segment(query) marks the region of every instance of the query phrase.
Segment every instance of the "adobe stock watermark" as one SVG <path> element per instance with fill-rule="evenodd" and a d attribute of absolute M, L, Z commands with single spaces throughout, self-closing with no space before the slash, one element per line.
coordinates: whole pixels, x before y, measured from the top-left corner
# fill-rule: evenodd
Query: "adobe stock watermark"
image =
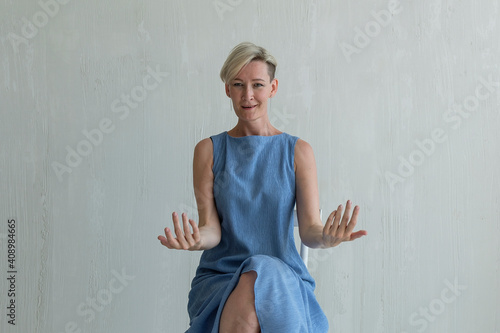
<path fill-rule="evenodd" d="M 371 11 L 372 20 L 368 21 L 365 25 L 363 29 L 357 26 L 354 29 L 355 34 L 352 41 L 352 44 L 345 42 L 339 42 L 338 44 L 342 52 L 348 63 L 351 63 L 353 54 L 359 54 L 364 49 L 369 46 L 373 39 L 380 35 L 382 28 L 386 28 L 392 21 L 394 16 L 400 14 L 403 9 L 400 5 L 400 0 L 390 0 L 388 4 L 388 8 L 377 11 Z"/>
<path fill-rule="evenodd" d="M 425 138 L 422 140 L 414 140 L 417 147 L 404 157 L 400 155 L 398 158 L 400 162 L 395 172 L 385 171 L 385 179 L 392 192 L 398 183 L 402 183 L 414 174 L 416 169 L 424 163 L 427 158 L 434 154 L 438 145 L 443 143 L 449 138 L 444 128 L 438 127 L 432 130 L 429 138 Z M 490 74 L 487 79 L 480 77 L 473 94 L 466 97 L 461 104 L 455 104 L 445 111 L 442 116 L 443 121 L 451 126 L 452 130 L 457 130 L 461 127 L 463 119 L 468 119 L 479 108 L 480 104 L 488 99 L 497 91 L 500 86 L 500 81 L 494 81 L 493 76 Z"/>
<path fill-rule="evenodd" d="M 51 165 L 59 181 L 63 182 L 63 176 L 67 173 L 71 173 L 73 168 L 77 167 L 82 163 L 83 159 L 87 157 L 93 152 L 94 148 L 100 146 L 105 136 L 110 134 L 114 131 L 116 127 L 112 120 L 105 117 L 100 120 L 97 127 L 89 130 L 86 129 L 82 130 L 83 139 L 78 142 L 74 148 L 68 145 L 65 148 L 67 152 L 64 162 L 53 161 Z M 112 112 L 118 115 L 120 120 L 124 120 L 129 117 L 131 109 L 136 109 L 140 103 L 144 101 L 147 97 L 149 92 L 157 88 L 170 73 L 160 71 L 159 65 L 157 65 L 155 70 L 148 66 L 147 71 L 148 74 L 143 77 L 142 85 L 137 85 L 132 88 L 128 94 L 123 93 L 120 97 L 113 100 L 110 106 Z"/>
<path fill-rule="evenodd" d="M 136 276 L 128 275 L 123 267 L 120 273 L 114 270 L 111 271 L 113 278 L 109 280 L 107 288 L 100 289 L 96 294 L 95 297 L 87 297 L 85 301 L 80 303 L 77 307 L 76 311 L 77 315 L 84 318 L 85 322 L 89 323 L 96 318 L 96 311 L 101 312 L 113 301 L 114 297 L 122 292 L 128 286 L 130 282 L 134 280 Z M 80 333 L 83 331 L 75 321 L 70 321 L 65 324 L 64 330 L 60 333 Z"/>
<path fill-rule="evenodd" d="M 320 263 L 330 258 L 333 254 L 335 250 L 335 247 L 329 247 L 331 248 L 323 249 L 313 249 L 313 251 L 309 251 L 309 256 L 307 266 L 309 272 L 312 273 L 317 270 L 318 266 L 319 268 L 319 263 Z"/>
<path fill-rule="evenodd" d="M 445 287 L 441 291 L 439 297 L 431 300 L 427 306 L 421 306 L 409 316 L 409 324 L 414 327 L 415 327 L 418 332 L 424 332 L 429 327 L 430 323 L 434 323 L 437 319 L 446 309 L 452 303 L 456 302 L 457 298 L 461 296 L 463 291 L 467 289 L 467 285 L 460 285 L 456 277 L 453 282 L 453 283 L 446 279 L 444 282 Z M 406 331 L 401 333 L 407 333 Z"/>
<path fill-rule="evenodd" d="M 232 11 L 244 1 L 242 0 L 216 0 L 212 2 L 212 3 L 221 21 L 223 21 L 225 12 Z"/>
<path fill-rule="evenodd" d="M 286 109 L 281 110 L 273 108 L 271 108 L 269 118 L 270 122 L 274 124 L 275 127 L 284 132 L 287 126 L 290 122 L 290 120 L 294 119 L 297 117 L 293 114 L 287 113 Z"/>
<path fill-rule="evenodd" d="M 22 37 L 15 33 L 9 33 L 7 38 L 11 41 L 14 50 L 17 54 L 19 51 L 19 45 L 22 44 L 28 45 L 30 40 L 34 38 L 38 35 L 40 29 L 43 29 L 48 23 L 50 19 L 54 17 L 59 13 L 61 5 L 66 5 L 72 0 L 38 0 L 38 4 L 41 10 L 34 13 L 30 21 L 24 15 L 22 18 L 23 24 L 21 31 Z"/>

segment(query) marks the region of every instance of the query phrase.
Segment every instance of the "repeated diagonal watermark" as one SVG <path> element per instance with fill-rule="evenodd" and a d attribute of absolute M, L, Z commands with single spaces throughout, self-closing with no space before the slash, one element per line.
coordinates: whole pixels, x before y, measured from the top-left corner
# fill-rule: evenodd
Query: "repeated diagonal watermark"
<path fill-rule="evenodd" d="M 287 109 L 284 108 L 282 109 L 271 108 L 271 113 L 269 117 L 270 122 L 277 128 L 281 131 L 285 132 L 287 127 L 290 122 L 290 120 L 292 120 L 296 118 L 296 114 L 287 113 Z"/>
<path fill-rule="evenodd" d="M 459 283 L 456 276 L 452 283 L 447 279 L 444 280 L 445 287 L 441 290 L 439 297 L 433 299 L 423 306 L 421 306 L 409 316 L 408 320 L 409 324 L 419 332 L 424 332 L 433 323 L 437 320 L 439 316 L 445 312 L 446 308 L 456 301 L 462 295 L 463 291 L 467 289 L 467 286 Z M 401 333 L 408 333 L 406 330 Z"/>
<path fill-rule="evenodd" d="M 243 3 L 243 0 L 214 0 L 212 3 L 221 21 L 225 20 L 224 19 L 224 13 L 228 12 L 232 12 L 236 7 Z"/>
<path fill-rule="evenodd" d="M 59 181 L 63 182 L 63 176 L 72 172 L 73 168 L 79 167 L 83 160 L 91 154 L 95 148 L 102 144 L 105 136 L 111 134 L 116 128 L 115 124 L 110 118 L 104 117 L 98 123 L 98 127 L 88 130 L 84 128 L 81 132 L 84 138 L 79 141 L 76 145 L 72 147 L 68 145 L 65 148 L 67 153 L 63 162 L 53 161 L 51 165 Z M 147 97 L 149 92 L 157 88 L 170 73 L 161 71 L 158 64 L 155 70 L 148 66 L 147 73 L 142 80 L 142 84 L 137 85 L 132 88 L 129 93 L 122 93 L 120 97 L 112 101 L 110 106 L 111 112 L 118 115 L 119 119 L 123 121 L 129 117 L 131 109 L 136 109 L 140 103 L 144 101 Z"/>
<path fill-rule="evenodd" d="M 422 165 L 429 157 L 437 151 L 436 147 L 440 144 L 444 143 L 448 138 L 447 131 L 440 127 L 436 127 L 430 132 L 430 137 L 415 141 L 416 148 L 404 156 L 398 156 L 400 162 L 395 172 L 385 171 L 385 179 L 392 192 L 396 188 L 396 184 L 403 183 L 414 174 L 416 169 Z M 489 99 L 500 88 L 500 81 L 495 81 L 491 73 L 487 78 L 481 77 L 479 78 L 473 94 L 466 97 L 461 104 L 455 104 L 448 108 L 442 115 L 442 120 L 454 130 L 458 130 L 461 126 L 463 121 L 469 118 L 478 110 L 480 103 Z"/>
<path fill-rule="evenodd" d="M 315 272 L 318 268 L 320 263 L 330 258 L 333 254 L 335 250 L 334 246 L 329 248 L 325 249 L 316 249 L 313 251 L 309 251 L 309 256 L 307 264 L 308 271 L 311 273 Z"/>
<path fill-rule="evenodd" d="M 39 0 L 37 3 L 41 10 L 34 13 L 30 20 L 23 16 L 21 19 L 23 23 L 21 30 L 21 36 L 12 32 L 8 34 L 7 39 L 9 39 L 15 52 L 18 53 L 20 44 L 29 45 L 29 41 L 36 37 L 41 29 L 43 29 L 49 22 L 53 18 L 60 12 L 61 7 L 67 4 L 72 0 Z"/>
<path fill-rule="evenodd" d="M 114 277 L 110 279 L 106 287 L 98 290 L 94 297 L 87 297 L 85 301 L 81 302 L 76 309 L 76 313 L 80 318 L 81 316 L 86 323 L 92 322 L 97 316 L 96 312 L 101 312 L 115 299 L 118 294 L 122 293 L 129 284 L 135 279 L 135 275 L 128 275 L 124 267 L 120 272 L 112 269 L 111 273 Z M 63 331 L 59 331 L 59 333 L 81 333 L 82 330 L 77 322 L 72 320 L 65 323 Z"/>
<path fill-rule="evenodd" d="M 403 8 L 402 8 L 399 0 L 390 0 L 387 5 L 387 9 L 383 9 L 376 11 L 371 11 L 371 15 L 373 19 L 369 21 L 365 24 L 363 29 L 355 25 L 352 42 L 339 42 L 338 45 L 348 63 L 351 63 L 353 55 L 361 53 L 361 51 L 370 45 L 372 41 L 380 35 L 381 31 L 392 23 L 394 16 L 398 15 L 402 12 Z"/>

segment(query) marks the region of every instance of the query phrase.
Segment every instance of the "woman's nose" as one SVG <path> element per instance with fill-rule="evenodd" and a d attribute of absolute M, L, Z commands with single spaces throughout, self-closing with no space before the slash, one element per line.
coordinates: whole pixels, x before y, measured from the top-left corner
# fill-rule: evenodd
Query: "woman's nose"
<path fill-rule="evenodd" d="M 251 100 L 253 97 L 253 89 L 249 88 L 246 88 L 243 95 L 246 100 Z"/>

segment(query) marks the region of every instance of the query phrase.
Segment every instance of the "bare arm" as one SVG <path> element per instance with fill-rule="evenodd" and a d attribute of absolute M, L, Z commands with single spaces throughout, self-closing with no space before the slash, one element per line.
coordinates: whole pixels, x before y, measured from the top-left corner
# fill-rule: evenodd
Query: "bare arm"
<path fill-rule="evenodd" d="M 165 228 L 165 236 L 159 236 L 158 238 L 163 245 L 171 249 L 198 250 L 205 250 L 213 248 L 219 244 L 221 236 L 221 229 L 213 194 L 214 175 L 212 170 L 213 166 L 213 145 L 210 138 L 206 138 L 197 144 L 194 151 L 193 164 L 193 185 L 198 208 L 199 218 L 198 227 L 194 220 L 188 218 L 184 212 L 182 215 L 182 222 L 180 222 L 176 212 L 173 212 L 172 217 L 174 226 L 175 238 L 169 227 Z M 191 233 L 190 224 L 193 230 Z"/>
<path fill-rule="evenodd" d="M 319 195 L 317 177 L 316 164 L 312 147 L 304 140 L 298 139 L 295 147 L 296 199 L 297 212 L 300 238 L 305 245 L 312 248 L 323 248 L 334 247 L 345 241 L 350 241 L 368 234 L 364 229 L 354 233 L 352 232 L 356 224 L 359 211 L 358 205 L 354 209 L 352 217 L 350 216 L 352 203 L 349 200 L 346 206 L 346 210 L 342 218 L 343 207 L 341 205 L 329 215 L 324 227 L 319 215 Z"/>

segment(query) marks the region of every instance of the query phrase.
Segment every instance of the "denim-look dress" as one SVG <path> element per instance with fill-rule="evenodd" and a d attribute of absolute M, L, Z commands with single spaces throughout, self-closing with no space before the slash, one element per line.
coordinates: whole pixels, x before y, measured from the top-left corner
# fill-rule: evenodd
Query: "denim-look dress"
<path fill-rule="evenodd" d="M 298 138 L 285 133 L 269 136 L 230 137 L 226 131 L 210 137 L 213 143 L 214 198 L 221 226 L 221 242 L 215 247 L 203 252 L 189 294 L 188 310 L 190 318 L 190 328 L 185 332 L 194 333 L 218 333 L 220 317 L 226 300 L 238 282 L 241 274 L 252 270 L 258 273 L 254 289 L 257 316 L 263 333 L 292 333 L 296 332 L 321 333 L 328 331 L 328 322 L 314 295 L 315 282 L 307 270 L 295 246 L 293 231 L 293 212 L 295 201 L 294 148 Z"/>

